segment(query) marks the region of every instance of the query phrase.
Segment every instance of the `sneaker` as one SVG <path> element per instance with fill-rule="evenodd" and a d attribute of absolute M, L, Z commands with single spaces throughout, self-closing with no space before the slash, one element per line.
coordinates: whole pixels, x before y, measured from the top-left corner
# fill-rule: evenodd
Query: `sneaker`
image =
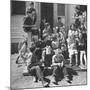
<path fill-rule="evenodd" d="M 44 87 L 48 87 L 49 86 L 47 82 L 46 81 L 43 85 Z"/>
<path fill-rule="evenodd" d="M 33 79 L 33 80 L 36 84 L 38 82 L 38 78 L 37 80 L 34 76 Z"/>
<path fill-rule="evenodd" d="M 73 82 L 71 80 L 67 80 L 67 82 L 71 84 Z"/>
<path fill-rule="evenodd" d="M 80 69 L 85 69 L 83 65 L 79 65 Z"/>
<path fill-rule="evenodd" d="M 58 85 L 58 82 L 53 82 L 53 84 Z"/>
<path fill-rule="evenodd" d="M 49 84 L 45 85 L 47 86 L 43 86 L 45 87 L 49 87 Z"/>

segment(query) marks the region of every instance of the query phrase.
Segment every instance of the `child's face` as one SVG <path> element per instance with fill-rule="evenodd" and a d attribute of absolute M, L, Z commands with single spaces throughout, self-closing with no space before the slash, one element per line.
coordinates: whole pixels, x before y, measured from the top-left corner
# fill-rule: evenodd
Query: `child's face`
<path fill-rule="evenodd" d="M 71 27 L 72 31 L 74 29 L 74 25 L 72 25 Z"/>
<path fill-rule="evenodd" d="M 85 27 L 83 26 L 85 25 L 81 24 L 81 28 Z"/>
<path fill-rule="evenodd" d="M 57 49 L 56 54 L 58 55 L 62 53 L 63 52 L 59 49 Z"/>
<path fill-rule="evenodd" d="M 50 29 L 50 25 L 46 27 L 48 28 L 46 29 Z"/>
<path fill-rule="evenodd" d="M 46 38 L 49 40 L 52 38 L 49 36 Z"/>
<path fill-rule="evenodd" d="M 32 4 L 31 3 L 30 8 L 34 8 L 34 5 Z"/>
<path fill-rule="evenodd" d="M 59 19 L 58 22 L 61 22 L 61 19 Z"/>
<path fill-rule="evenodd" d="M 64 46 L 63 47 L 62 45 L 61 50 L 64 50 Z"/>
<path fill-rule="evenodd" d="M 41 20 L 43 21 L 44 24 L 46 21 L 46 19 Z"/>

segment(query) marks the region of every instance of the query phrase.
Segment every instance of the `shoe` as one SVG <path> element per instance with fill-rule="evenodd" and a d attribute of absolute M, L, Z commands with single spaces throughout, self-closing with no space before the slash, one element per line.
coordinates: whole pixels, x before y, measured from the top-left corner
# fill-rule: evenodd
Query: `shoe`
<path fill-rule="evenodd" d="M 71 84 L 73 82 L 71 80 L 67 80 L 67 82 Z"/>
<path fill-rule="evenodd" d="M 80 69 L 85 69 L 83 65 L 79 65 Z"/>
<path fill-rule="evenodd" d="M 38 82 L 38 78 L 34 78 L 34 82 L 37 83 Z"/>
<path fill-rule="evenodd" d="M 58 82 L 53 82 L 53 84 L 58 85 Z"/>
<path fill-rule="evenodd" d="M 43 87 L 49 87 L 48 83 L 46 86 Z"/>
<path fill-rule="evenodd" d="M 33 76 L 33 81 L 37 83 L 39 81 L 34 77 Z"/>
<path fill-rule="evenodd" d="M 49 87 L 49 84 L 47 82 L 42 85 L 45 87 Z"/>

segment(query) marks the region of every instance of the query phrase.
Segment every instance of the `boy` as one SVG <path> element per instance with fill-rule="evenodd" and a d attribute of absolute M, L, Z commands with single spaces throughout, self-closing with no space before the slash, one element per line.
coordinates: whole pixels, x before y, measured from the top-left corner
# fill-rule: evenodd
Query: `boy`
<path fill-rule="evenodd" d="M 62 19 L 63 18 L 59 17 L 58 18 L 57 26 L 58 28 L 63 27 Z"/>
<path fill-rule="evenodd" d="M 43 86 L 46 87 L 49 85 L 49 82 L 45 81 L 43 73 L 42 64 L 42 63 L 41 59 L 40 54 L 42 51 L 41 49 L 35 49 L 33 52 L 31 60 L 30 65 L 28 65 L 28 69 L 31 74 L 31 75 L 35 77 L 35 82 L 38 82 L 38 80 L 41 81 Z"/>
<path fill-rule="evenodd" d="M 46 36 L 51 36 L 52 32 L 51 27 L 50 29 L 50 24 L 49 23 L 45 23 L 45 27 L 43 31 L 43 38 L 46 39 L 48 37 Z"/>
<path fill-rule="evenodd" d="M 56 51 L 54 56 L 52 58 L 52 66 L 51 64 L 53 71 L 53 75 L 54 79 L 53 83 L 57 85 L 58 85 L 58 81 L 60 81 L 65 77 L 66 77 L 66 81 L 69 83 L 72 83 L 73 77 L 73 75 L 77 75 L 77 73 L 71 68 L 65 66 L 65 60 L 62 54 L 62 51 L 60 49 L 56 49 L 58 50 Z"/>
<path fill-rule="evenodd" d="M 60 49 L 56 49 L 58 50 L 56 51 L 54 56 L 52 58 L 52 65 L 51 65 L 53 69 L 53 73 L 54 81 L 53 83 L 57 85 L 58 85 L 58 81 L 62 79 L 64 77 L 63 72 L 63 66 L 64 62 L 63 64 L 64 58 L 62 54 L 62 51 Z"/>
<path fill-rule="evenodd" d="M 34 3 L 32 2 L 31 1 L 29 8 L 28 7 L 27 12 L 30 12 L 32 15 L 33 24 L 35 24 L 37 18 L 36 11 L 34 7 Z"/>

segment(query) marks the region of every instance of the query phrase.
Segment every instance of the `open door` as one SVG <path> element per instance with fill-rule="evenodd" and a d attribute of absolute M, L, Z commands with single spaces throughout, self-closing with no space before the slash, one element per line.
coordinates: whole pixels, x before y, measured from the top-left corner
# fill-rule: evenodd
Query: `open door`
<path fill-rule="evenodd" d="M 44 16 L 47 20 L 47 22 L 49 22 L 51 26 L 52 29 L 53 25 L 53 3 L 41 3 L 41 20 Z"/>

